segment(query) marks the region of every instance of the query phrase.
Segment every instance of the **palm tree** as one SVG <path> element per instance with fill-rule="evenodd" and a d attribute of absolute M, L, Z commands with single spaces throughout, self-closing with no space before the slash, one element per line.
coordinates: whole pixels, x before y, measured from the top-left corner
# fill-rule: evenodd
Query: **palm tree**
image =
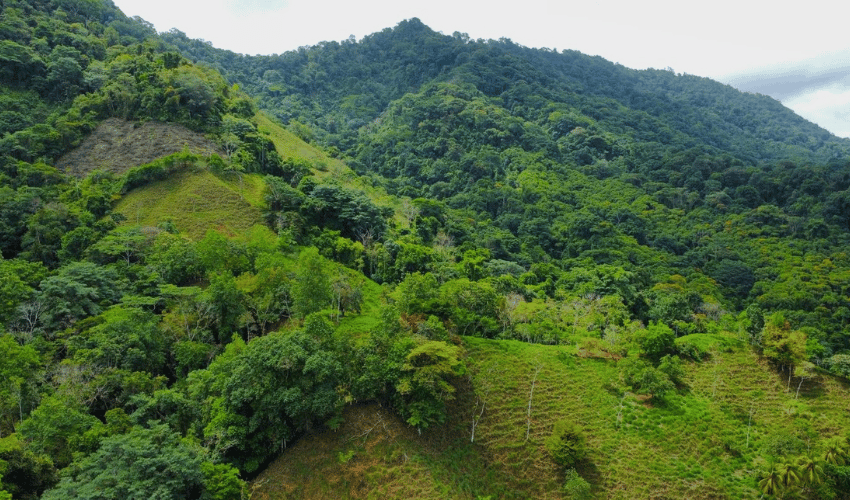
<path fill-rule="evenodd" d="M 772 464 L 771 468 L 767 471 L 765 475 L 759 482 L 759 488 L 762 493 L 768 495 L 775 495 L 782 490 L 781 474 L 777 464 Z"/>
<path fill-rule="evenodd" d="M 786 461 L 779 464 L 777 468 L 780 474 L 780 479 L 783 489 L 787 489 L 796 485 L 800 482 L 800 474 L 796 465 L 790 461 Z"/>
<path fill-rule="evenodd" d="M 820 463 L 810 451 L 809 453 L 799 458 L 798 462 L 799 468 L 800 478 L 802 482 L 808 485 L 813 485 L 820 484 L 823 480 L 824 473 Z"/>
<path fill-rule="evenodd" d="M 834 439 L 827 444 L 827 448 L 824 454 L 824 462 L 836 465 L 844 465 L 847 457 L 847 451 L 840 439 Z"/>

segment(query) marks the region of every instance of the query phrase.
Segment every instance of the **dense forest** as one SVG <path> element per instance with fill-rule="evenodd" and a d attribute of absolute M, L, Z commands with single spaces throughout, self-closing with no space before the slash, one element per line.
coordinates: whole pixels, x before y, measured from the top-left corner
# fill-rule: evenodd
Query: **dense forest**
<path fill-rule="evenodd" d="M 766 96 L 747 94 L 705 78 L 659 70 L 637 71 L 576 52 L 526 48 L 508 40 L 473 40 L 461 32 L 444 36 L 412 18 L 372 35 L 266 56 L 243 56 L 124 15 L 110 0 L 2 0 L 0 6 L 0 495 L 6 498 L 430 498 L 850 498 L 850 140 L 835 137 Z"/>

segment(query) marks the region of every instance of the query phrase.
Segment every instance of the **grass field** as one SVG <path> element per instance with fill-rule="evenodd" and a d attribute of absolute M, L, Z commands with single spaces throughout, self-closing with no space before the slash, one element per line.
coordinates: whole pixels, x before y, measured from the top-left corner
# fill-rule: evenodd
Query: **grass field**
<path fill-rule="evenodd" d="M 796 400 L 796 384 L 789 393 L 785 379 L 745 346 L 719 348 L 707 361 L 686 364 L 685 384 L 661 402 L 621 391 L 615 360 L 578 357 L 573 346 L 545 346 L 465 337 L 469 374 L 462 379 L 446 425 L 420 435 L 376 404 L 352 407 L 346 411 L 346 423 L 337 431 L 327 430 L 304 438 L 272 464 L 256 481 L 258 498 L 527 498 L 562 499 L 563 474 L 549 458 L 544 444 L 557 420 L 568 419 L 580 424 L 589 442 L 588 460 L 576 469 L 592 485 L 594 498 L 758 498 L 757 476 L 780 440 L 793 436 L 815 448 L 822 439 L 841 434 L 850 427 L 850 390 L 845 383 L 826 376 L 805 382 Z M 479 416 L 474 442 L 470 442 L 473 417 Z"/>
<path fill-rule="evenodd" d="M 214 175 L 205 169 L 198 168 L 179 172 L 164 180 L 152 183 L 130 191 L 118 201 L 114 211 L 124 215 L 127 219 L 126 223 L 143 226 L 155 226 L 170 219 L 181 232 L 195 239 L 202 238 L 209 228 L 230 236 L 241 234 L 255 224 L 261 224 L 264 183 L 260 175 L 243 175 L 241 181 L 236 177 L 224 179 Z"/>

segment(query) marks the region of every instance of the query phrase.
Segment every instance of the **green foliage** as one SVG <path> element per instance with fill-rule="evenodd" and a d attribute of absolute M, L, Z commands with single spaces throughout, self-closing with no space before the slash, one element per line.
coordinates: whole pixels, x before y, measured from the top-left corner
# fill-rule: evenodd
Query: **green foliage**
<path fill-rule="evenodd" d="M 565 474 L 564 486 L 562 490 L 568 498 L 578 500 L 586 500 L 592 498 L 591 489 L 591 485 L 572 468 L 569 468 Z"/>
<path fill-rule="evenodd" d="M 792 331 L 789 324 L 781 313 L 775 313 L 765 325 L 761 335 L 764 355 L 773 362 L 783 366 L 795 366 L 806 358 L 806 334 L 798 330 Z"/>
<path fill-rule="evenodd" d="M 405 357 L 405 361 L 401 368 L 402 373 L 396 385 L 397 394 L 396 405 L 401 414 L 409 424 L 420 429 L 424 429 L 444 423 L 446 416 L 445 404 L 454 398 L 455 390 L 450 381 L 464 373 L 464 365 L 460 357 L 462 353 L 461 348 L 441 341 L 425 341 L 411 350 Z"/>
<path fill-rule="evenodd" d="M 311 185 L 302 181 L 298 188 L 305 194 L 299 210 L 308 224 L 339 231 L 342 235 L 351 239 L 356 239 L 360 234 L 369 231 L 376 235 L 382 235 L 386 228 L 385 213 L 361 192 L 332 184 L 323 184 Z"/>
<path fill-rule="evenodd" d="M 5 435 L 9 434 L 14 427 L 14 423 L 22 418 L 23 408 L 31 405 L 35 390 L 31 384 L 41 366 L 41 361 L 35 349 L 30 345 L 20 346 L 9 334 L 0 334 L 0 376 L 5 383 L 0 388 L 0 427 Z"/>
<path fill-rule="evenodd" d="M 425 312 L 429 309 L 429 301 L 433 301 L 439 297 L 439 286 L 435 277 L 431 274 L 412 273 L 407 275 L 403 281 L 399 283 L 394 292 L 395 302 L 400 312 L 407 314 L 419 314 Z"/>
<path fill-rule="evenodd" d="M 237 339 L 229 344 L 224 354 L 219 356 L 206 370 L 192 372 L 189 377 L 190 391 L 205 406 L 205 421 L 204 436 L 215 454 L 248 472 L 254 472 L 262 462 L 294 440 L 297 436 L 329 418 L 339 410 L 341 401 L 336 389 L 342 370 L 336 353 L 323 348 L 320 342 L 306 332 L 289 334 L 273 334 L 256 339 L 247 345 Z"/>
<path fill-rule="evenodd" d="M 82 261 L 72 263 L 60 269 L 56 275 L 48 277 L 40 283 L 40 292 L 37 298 L 43 305 L 41 320 L 45 327 L 52 329 L 65 327 L 80 319 L 98 314 L 120 298 L 121 286 L 113 269 Z"/>
<path fill-rule="evenodd" d="M 121 188 L 121 192 L 125 193 L 131 190 L 152 182 L 165 179 L 182 169 L 186 169 L 198 163 L 200 159 L 197 155 L 192 154 L 186 151 L 161 158 L 150 163 L 129 169 L 125 174 Z"/>
<path fill-rule="evenodd" d="M 696 361 L 704 360 L 710 357 L 712 352 L 717 350 L 728 351 L 742 346 L 742 342 L 738 339 L 726 334 L 692 334 L 676 338 L 674 342 L 676 351 L 681 355 Z"/>
<path fill-rule="evenodd" d="M 573 498 L 589 497 L 591 485 L 570 467 L 563 482 L 534 464 L 547 447 L 565 468 L 582 461 L 589 440 L 613 458 L 594 457 L 601 496 L 623 490 L 635 497 L 694 495 L 694 483 L 708 496 L 746 497 L 764 493 L 829 497 L 848 485 L 846 442 L 831 441 L 847 422 L 836 406 L 845 396 L 835 381 L 808 361 L 847 377 L 850 268 L 847 247 L 848 145 L 762 96 L 745 95 L 705 79 L 656 70 L 634 71 L 571 51 L 532 50 L 512 43 L 438 34 L 413 19 L 358 41 L 328 42 L 277 56 L 239 58 L 176 31 L 158 35 L 150 24 L 123 16 L 111 3 L 93 0 L 7 1 L 0 21 L 0 322 L 12 334 L 0 336 L 0 431 L 19 433 L 0 447 L 2 486 L 16 497 L 33 498 L 64 477 L 46 496 L 240 498 L 240 472 L 252 474 L 295 440 L 324 425 L 337 428 L 345 403 L 379 401 L 421 432 L 449 423 L 428 456 L 415 453 L 397 435 L 384 468 L 397 478 L 404 467 L 485 455 L 498 468 L 460 489 L 435 495 L 522 498 L 562 491 Z M 186 150 L 131 169 L 118 179 L 99 171 L 75 180 L 53 165 L 104 119 L 173 121 L 206 133 L 223 149 L 205 159 Z M 743 346 L 747 339 L 789 375 L 777 385 Z M 342 485 L 353 462 L 366 461 L 378 446 L 344 456 Z M 774 457 L 783 462 L 750 482 L 740 478 Z M 256 111 L 260 106 L 290 126 L 287 132 Z M 483 438 L 467 444 L 468 416 Z M 712 361 L 692 365 L 672 353 Z M 250 229 L 264 214 L 271 228 Z M 438 467 L 428 477 L 457 477 Z M 792 378 L 804 388 L 793 400 Z M 473 459 L 456 470 L 476 472 Z M 755 384 L 767 394 L 740 390 Z M 527 428 L 524 443 L 512 435 Z M 562 422 L 582 422 L 583 432 Z"/>
<path fill-rule="evenodd" d="M 101 368 L 116 368 L 131 371 L 141 371 L 160 375 L 164 370 L 166 351 L 165 339 L 158 327 L 158 319 L 155 314 L 138 308 L 116 305 L 92 320 L 93 325 L 71 341 L 69 348 L 69 356 L 82 363 Z"/>
<path fill-rule="evenodd" d="M 201 498 L 212 500 L 241 500 L 245 483 L 239 477 L 239 471 L 236 469 L 226 464 L 214 464 L 210 462 L 203 462 L 201 465 L 201 470 L 204 476 L 204 492 Z"/>
<path fill-rule="evenodd" d="M 672 351 L 675 339 L 675 335 L 671 328 L 661 322 L 656 323 L 652 322 L 644 329 L 638 332 L 635 336 L 635 340 L 640 347 L 643 354 L 652 360 L 658 360 L 665 354 Z"/>
<path fill-rule="evenodd" d="M 662 357 L 658 366 L 658 371 L 666 375 L 669 380 L 675 384 L 682 384 L 684 373 L 683 363 L 679 357 L 668 355 Z"/>
<path fill-rule="evenodd" d="M 165 425 L 155 425 L 150 428 L 135 427 L 128 433 L 105 438 L 97 451 L 79 461 L 59 483 L 55 488 L 46 492 L 43 499 L 87 498 L 100 499 L 129 497 L 162 498 L 199 498 L 204 490 L 204 476 L 201 459 L 193 445 L 182 440 Z"/>
<path fill-rule="evenodd" d="M 850 355 L 844 354 L 836 354 L 827 359 L 827 365 L 832 373 L 834 373 L 845 378 L 850 378 Z"/>
<path fill-rule="evenodd" d="M 27 277 L 29 269 L 35 270 L 37 264 L 31 264 L 24 261 L 12 260 L 0 260 L 0 325 L 8 323 L 13 319 L 20 304 L 30 298 L 33 294 L 34 290 Z"/>
<path fill-rule="evenodd" d="M 660 400 L 664 398 L 666 394 L 675 390 L 674 377 L 681 377 L 681 367 L 676 358 L 665 357 L 658 369 L 642 359 L 630 357 L 619 360 L 618 364 L 624 383 L 638 393 L 649 395 L 656 399 Z"/>
<path fill-rule="evenodd" d="M 565 469 L 572 469 L 577 465 L 584 461 L 587 455 L 587 446 L 586 439 L 582 430 L 576 423 L 568 420 L 558 420 L 553 427 L 552 433 L 546 440 L 545 447 L 557 465 Z M 575 480 L 575 478 L 567 477 L 567 483 L 571 480 Z"/>
<path fill-rule="evenodd" d="M 26 440 L 30 449 L 37 453 L 46 455 L 52 458 L 55 465 L 59 468 L 65 467 L 71 463 L 74 453 L 80 448 L 83 435 L 91 429 L 102 425 L 98 419 L 86 413 L 80 403 L 58 396 L 51 396 L 42 400 L 39 406 L 19 425 L 18 430 L 20 436 Z"/>
<path fill-rule="evenodd" d="M 464 278 L 447 282 L 440 289 L 441 306 L 448 309 L 448 315 L 455 327 L 458 334 L 488 337 L 494 337 L 499 331 L 497 320 L 500 311 L 501 299 L 489 283 L 472 281 Z"/>
<path fill-rule="evenodd" d="M 5 493 L 11 494 L 11 498 L 38 498 L 41 493 L 58 481 L 57 472 L 52 461 L 48 456 L 35 453 L 22 442 L 16 433 L 0 438 L 0 476 L 3 480 L 0 487 L 0 496 Z"/>
<path fill-rule="evenodd" d="M 332 293 L 330 278 L 325 260 L 319 256 L 316 248 L 307 248 L 300 253 L 296 267 L 297 271 L 292 291 L 294 311 L 302 318 L 310 314 L 327 308 L 331 305 Z"/>
<path fill-rule="evenodd" d="M 758 485 L 761 492 L 767 495 L 775 495 L 783 489 L 781 475 L 778 465 L 774 464 L 770 469 L 763 473 Z"/>
<path fill-rule="evenodd" d="M 239 319 L 245 310 L 244 299 L 244 294 L 239 288 L 235 279 L 232 274 L 226 273 L 221 274 L 216 273 L 209 276 L 210 284 L 204 291 L 203 298 L 209 305 L 212 316 L 212 326 L 215 337 L 217 343 L 227 341 L 231 335 L 237 331 Z"/>

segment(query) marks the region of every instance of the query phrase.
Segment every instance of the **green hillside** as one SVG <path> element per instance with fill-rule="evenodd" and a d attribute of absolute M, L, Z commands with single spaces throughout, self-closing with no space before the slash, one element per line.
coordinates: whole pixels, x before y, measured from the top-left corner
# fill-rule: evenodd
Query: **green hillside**
<path fill-rule="evenodd" d="M 232 179 L 224 180 L 206 172 L 183 172 L 130 192 L 115 205 L 114 211 L 126 217 L 127 223 L 140 226 L 155 227 L 161 222 L 170 221 L 185 234 L 194 239 L 201 239 L 209 228 L 231 236 L 242 234 L 251 227 L 262 222 L 261 207 L 253 206 L 247 200 L 261 198 L 264 185 L 257 175 L 246 176 L 240 180 Z"/>
<path fill-rule="evenodd" d="M 460 385 L 464 392 L 453 405 L 446 428 L 424 437 L 400 426 L 377 407 L 352 407 L 342 428 L 306 437 L 269 467 L 253 483 L 260 498 L 323 498 L 332 492 L 339 498 L 370 498 L 376 496 L 431 498 L 475 498 L 488 495 L 494 498 L 561 498 L 564 475 L 548 458 L 545 443 L 558 419 L 579 422 L 594 456 L 576 468 L 591 483 L 594 496 L 606 498 L 694 497 L 701 498 L 761 498 L 758 488 L 759 471 L 788 449 L 804 449 L 812 436 L 839 435 L 848 428 L 848 383 L 828 378 L 805 382 L 798 398 L 765 363 L 742 346 L 715 351 L 710 360 L 687 364 L 677 391 L 661 402 L 624 390 L 616 362 L 573 347 L 557 347 L 465 338 L 470 372 Z M 471 425 L 473 420 L 477 423 L 472 443 Z"/>
<path fill-rule="evenodd" d="M 0 499 L 111 498 L 442 498 L 850 498 L 850 142 L 833 136 L 767 97 L 745 94 L 706 79 L 656 70 L 636 71 L 576 52 L 530 49 L 506 40 L 473 40 L 461 33 L 442 36 L 413 18 L 357 41 L 329 42 L 274 56 L 241 56 L 173 31 L 159 34 L 142 19 L 125 17 L 109 0 L 5 0 L 0 7 L 0 385 Z"/>

